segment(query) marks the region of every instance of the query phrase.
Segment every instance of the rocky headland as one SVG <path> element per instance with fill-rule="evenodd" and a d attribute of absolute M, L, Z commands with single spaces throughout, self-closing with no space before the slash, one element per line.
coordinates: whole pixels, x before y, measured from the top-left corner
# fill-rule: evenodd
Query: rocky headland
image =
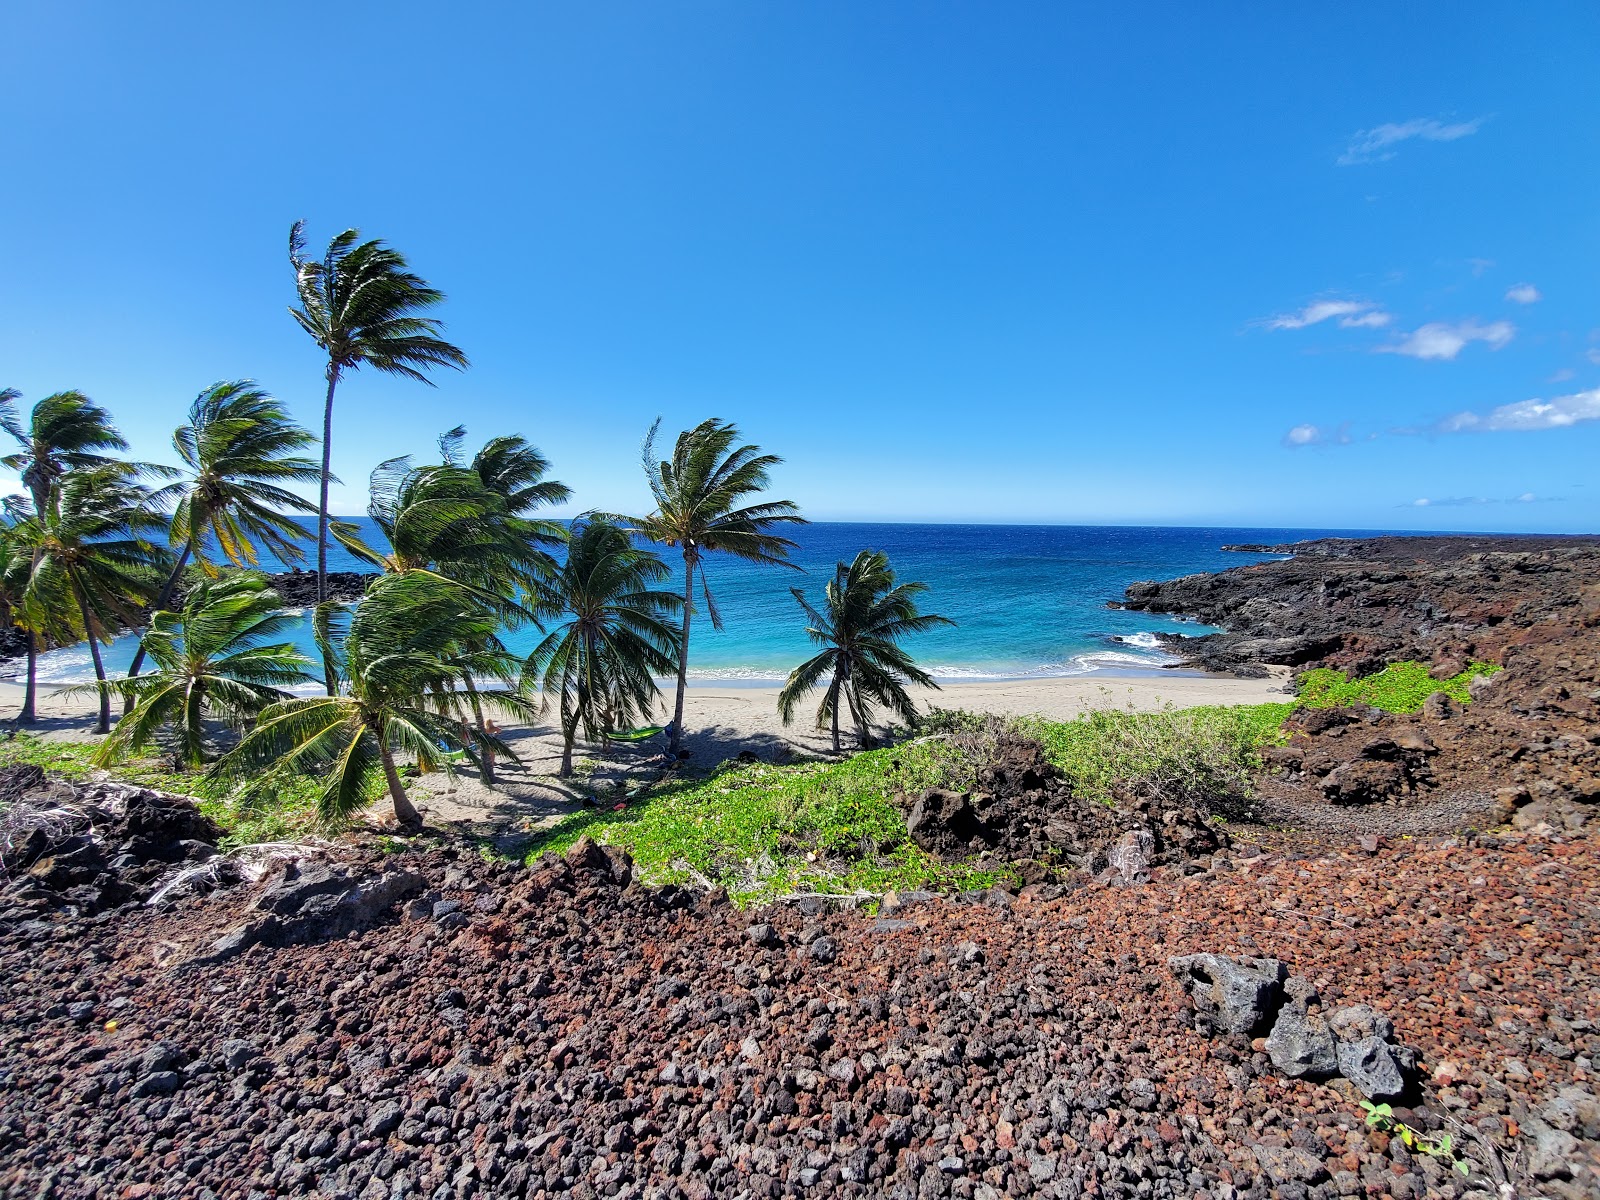
<path fill-rule="evenodd" d="M 1124 608 L 1190 616 L 1225 631 L 1197 638 L 1168 637 L 1166 645 L 1192 664 L 1219 671 L 1258 672 L 1267 664 L 1338 668 L 1358 677 L 1408 659 L 1428 664 L 1438 680 L 1456 676 L 1473 661 L 1489 661 L 1504 669 L 1472 681 L 1472 702 L 1465 707 L 1437 694 L 1414 716 L 1359 709 L 1308 710 L 1296 715 L 1292 744 L 1271 756 L 1283 799 L 1320 794 L 1336 804 L 1420 804 L 1448 796 L 1475 798 L 1496 819 L 1577 827 L 1592 818 L 1600 800 L 1600 540 L 1588 538 L 1395 537 L 1339 539 L 1244 549 L 1291 554 L 1290 558 L 1161 582 L 1136 583 L 1127 589 Z"/>

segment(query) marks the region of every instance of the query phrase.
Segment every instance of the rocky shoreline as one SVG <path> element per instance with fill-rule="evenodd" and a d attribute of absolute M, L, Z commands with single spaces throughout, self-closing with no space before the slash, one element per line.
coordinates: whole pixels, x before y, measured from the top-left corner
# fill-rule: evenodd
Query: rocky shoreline
<path fill-rule="evenodd" d="M 1272 759 L 1285 796 L 1314 787 L 1337 804 L 1416 804 L 1456 792 L 1494 796 L 1496 819 L 1577 827 L 1592 819 L 1600 802 L 1600 748 L 1593 736 L 1600 718 L 1600 538 L 1399 537 L 1325 540 L 1264 548 L 1293 558 L 1129 587 L 1122 606 L 1133 610 L 1182 614 L 1223 628 L 1224 632 L 1196 638 L 1168 638 L 1167 645 L 1191 664 L 1218 671 L 1256 672 L 1268 664 L 1345 669 L 1352 676 L 1372 674 L 1392 662 L 1414 660 L 1429 664 L 1439 680 L 1457 675 L 1474 659 L 1496 663 L 1504 670 L 1473 681 L 1473 701 L 1463 708 L 1440 694 L 1412 717 L 1354 709 L 1303 712 L 1296 719 L 1296 738 Z"/>

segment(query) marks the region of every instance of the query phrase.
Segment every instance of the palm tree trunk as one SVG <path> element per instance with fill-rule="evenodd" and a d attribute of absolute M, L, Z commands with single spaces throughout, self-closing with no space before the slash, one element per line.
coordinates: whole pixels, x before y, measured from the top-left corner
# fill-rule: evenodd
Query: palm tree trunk
<path fill-rule="evenodd" d="M 328 503 L 331 469 L 331 439 L 335 392 L 339 378 L 339 367 L 330 362 L 327 372 L 327 385 L 323 426 L 318 535 L 318 583 L 317 594 L 319 603 L 327 599 L 327 551 L 329 518 Z M 334 694 L 331 679 L 329 685 L 329 695 Z"/>
<path fill-rule="evenodd" d="M 153 611 L 164 609 L 171 599 L 172 594 L 190 556 L 192 546 L 186 544 L 173 570 L 163 585 L 152 606 Z M 139 673 L 146 656 L 146 649 L 142 640 L 127 673 L 128 678 L 135 678 Z M 124 700 L 123 715 L 127 715 L 134 707 L 134 696 L 130 693 Z"/>
<path fill-rule="evenodd" d="M 577 722 L 575 718 L 570 722 L 564 720 L 562 724 L 563 734 L 563 754 L 558 774 L 559 778 L 567 778 L 571 776 L 573 768 L 573 752 Z"/>
<path fill-rule="evenodd" d="M 668 753 L 676 757 L 682 741 L 693 593 L 694 551 L 686 548 L 684 553 L 685 573 L 683 616 L 674 715 Z"/>
<path fill-rule="evenodd" d="M 74 572 L 69 575 L 84 624 L 85 635 L 90 649 L 96 680 L 99 685 L 99 706 L 97 722 L 93 732 L 99 735 L 110 734 L 110 694 L 105 685 L 107 681 L 99 645 L 97 626 L 81 583 Z"/>
<path fill-rule="evenodd" d="M 379 752 L 390 794 L 396 819 L 401 825 L 412 826 L 421 825 L 421 816 L 410 800 L 399 777 L 392 754 L 380 735 L 378 741 Z"/>
<path fill-rule="evenodd" d="M 474 717 L 476 730 L 479 735 L 479 755 L 482 766 L 482 780 L 491 786 L 495 780 L 495 763 L 493 751 L 484 741 L 485 729 L 483 713 L 480 699 L 470 674 L 466 674 L 464 680 Z"/>
<path fill-rule="evenodd" d="M 872 741 L 870 728 L 865 719 L 865 709 L 862 703 L 858 688 L 852 679 L 848 684 L 850 693 L 851 708 L 857 732 L 859 749 L 866 749 L 870 747 Z"/>
<path fill-rule="evenodd" d="M 27 678 L 23 703 L 17 718 L 18 724 L 32 724 L 36 719 L 37 665 L 38 650 L 37 635 L 30 629 L 27 633 Z"/>
<path fill-rule="evenodd" d="M 834 701 L 831 712 L 832 751 L 836 754 L 840 753 L 841 749 L 840 737 L 839 702 L 842 697 L 842 680 L 837 670 L 832 690 L 834 697 Z"/>

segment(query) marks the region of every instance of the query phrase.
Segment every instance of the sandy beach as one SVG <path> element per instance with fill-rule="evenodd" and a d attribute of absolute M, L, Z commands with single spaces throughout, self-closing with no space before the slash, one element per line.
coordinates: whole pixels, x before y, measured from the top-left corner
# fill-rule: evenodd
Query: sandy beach
<path fill-rule="evenodd" d="M 596 747 L 579 748 L 579 774 L 566 782 L 555 778 L 561 754 L 560 734 L 551 720 L 507 727 L 501 731 L 523 761 L 501 764 L 493 787 L 486 785 L 473 767 L 425 777 L 412 786 L 416 801 L 430 819 L 479 825 L 488 831 L 526 830 L 560 816 L 589 795 L 603 795 L 635 774 L 660 769 L 662 740 L 639 746 L 615 746 L 602 757 Z M 949 683 L 938 689 L 914 689 L 915 699 L 923 712 L 936 707 L 1069 720 L 1091 709 L 1114 708 L 1147 710 L 1221 704 L 1251 704 L 1283 700 L 1287 673 L 1277 668 L 1269 679 L 1243 679 L 1185 671 L 1127 673 L 1099 672 L 1081 676 Z M 691 753 L 690 766 L 704 769 L 745 753 L 771 762 L 831 754 L 828 734 L 813 729 L 808 715 L 784 728 L 777 713 L 778 686 L 691 686 L 686 695 L 685 748 Z M 93 697 L 60 695 L 42 688 L 37 704 L 40 720 L 30 731 L 48 739 L 92 740 Z M 0 682 L 0 721 L 14 716 L 22 700 L 22 686 Z M 661 722 L 670 714 L 671 693 L 665 693 Z"/>

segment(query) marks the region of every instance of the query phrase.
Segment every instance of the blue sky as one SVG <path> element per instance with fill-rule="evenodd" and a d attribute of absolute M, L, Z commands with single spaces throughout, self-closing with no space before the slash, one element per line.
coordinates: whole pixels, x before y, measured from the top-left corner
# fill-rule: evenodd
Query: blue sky
<path fill-rule="evenodd" d="M 396 243 L 451 298 L 442 315 L 475 366 L 430 388 L 361 373 L 341 389 L 335 430 L 336 508 L 356 511 L 370 466 L 464 422 L 474 438 L 517 430 L 542 445 L 585 508 L 643 505 L 637 445 L 657 414 L 673 429 L 717 414 L 788 459 L 777 486 L 817 518 L 1570 530 L 1600 529 L 1600 168 L 1600 12 L 1590 3 L 1291 6 L 821 3 L 128 5 L 16 0 L 8 8 L 0 105 L 0 382 L 33 397 L 76 386 L 112 408 L 144 457 L 160 457 L 188 399 L 213 379 L 257 377 L 313 426 L 321 417 L 318 354 L 288 318 L 287 227 L 303 215 L 317 240 L 351 224 Z"/>

